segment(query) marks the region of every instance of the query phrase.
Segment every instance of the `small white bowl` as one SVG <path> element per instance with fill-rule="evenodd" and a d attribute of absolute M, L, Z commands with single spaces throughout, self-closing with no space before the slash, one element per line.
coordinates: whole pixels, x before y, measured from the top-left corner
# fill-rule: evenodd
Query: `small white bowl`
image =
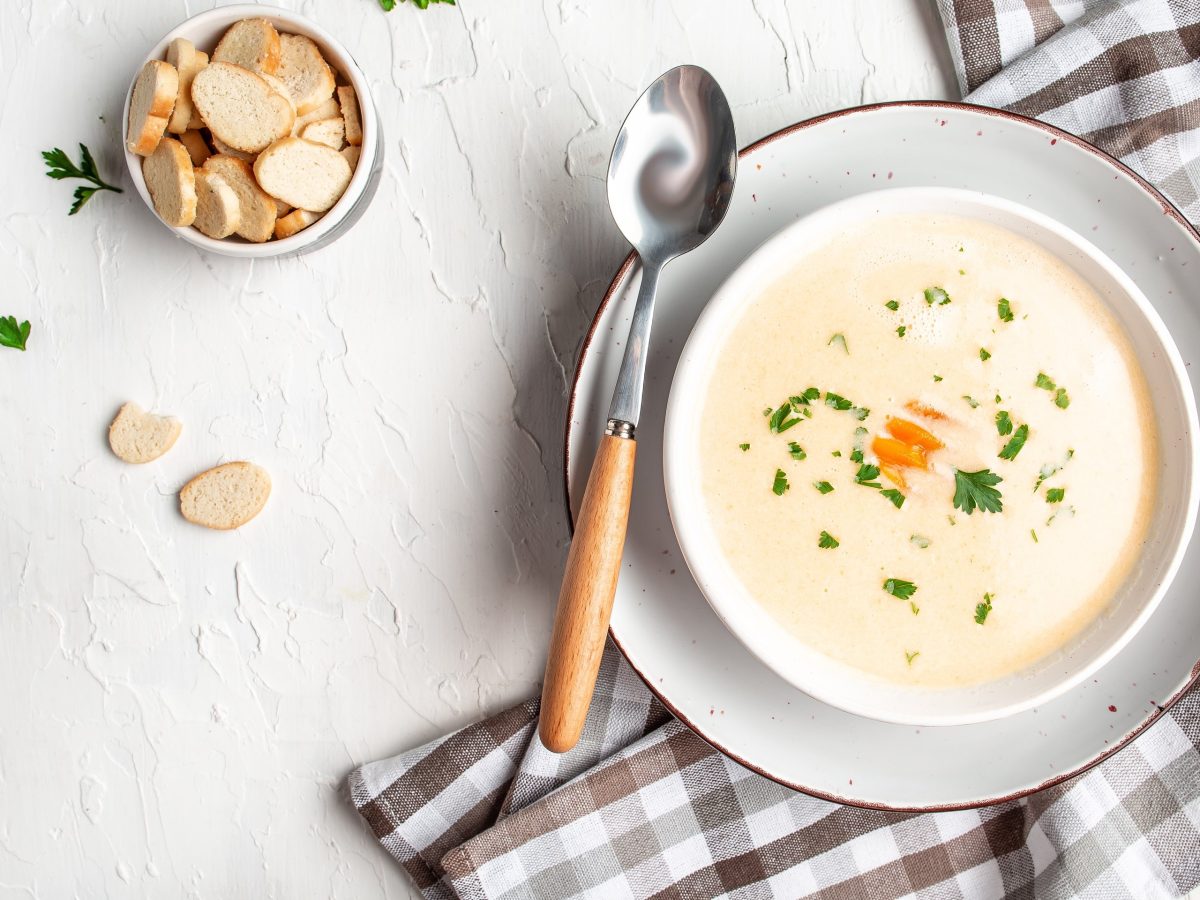
<path fill-rule="evenodd" d="M 1200 443 L 1195 402 L 1182 359 L 1157 312 L 1129 277 L 1091 243 L 1049 217 L 1012 202 L 981 193 L 954 189 L 917 187 L 868 193 L 828 206 L 794 223 L 749 256 L 720 287 L 698 320 L 684 348 L 671 386 L 664 433 L 664 471 L 667 503 L 682 552 L 698 586 L 722 621 L 747 648 L 787 681 L 824 703 L 873 719 L 909 725 L 961 725 L 1002 718 L 1049 701 L 1083 681 L 1121 650 L 1151 615 L 1171 584 L 1193 530 L 1200 498 L 1197 455 Z M 941 689 L 906 687 L 863 672 L 822 654 L 781 627 L 740 581 L 717 540 L 701 490 L 698 409 L 702 406 L 720 350 L 747 302 L 792 269 L 798 260 L 840 230 L 878 215 L 922 212 L 951 214 L 988 222 L 1026 237 L 1068 263 L 1097 291 L 1126 332 L 1146 378 L 1154 402 L 1160 452 L 1158 494 L 1142 557 L 1102 615 L 1058 652 L 1011 676 L 969 688 Z"/>
<path fill-rule="evenodd" d="M 123 137 L 126 129 L 133 82 L 147 61 L 165 59 L 167 46 L 177 37 L 187 38 L 200 50 L 210 54 L 227 28 L 239 20 L 256 17 L 266 18 L 280 31 L 307 36 L 317 43 L 329 64 L 354 88 L 358 98 L 363 130 L 360 159 L 348 187 L 337 203 L 312 225 L 288 238 L 253 244 L 236 237 L 218 240 L 208 237 L 192 227 L 168 227 L 182 239 L 206 251 L 241 258 L 274 258 L 305 253 L 326 245 L 343 235 L 364 213 L 375 193 L 382 173 L 383 153 L 382 131 L 367 79 L 344 46 L 324 30 L 304 17 L 285 9 L 257 4 L 242 4 L 216 8 L 189 18 L 167 34 L 153 47 L 134 72 L 123 110 L 121 124 Z M 126 162 L 135 187 L 151 212 L 155 210 L 142 174 L 142 157 L 125 149 Z"/>

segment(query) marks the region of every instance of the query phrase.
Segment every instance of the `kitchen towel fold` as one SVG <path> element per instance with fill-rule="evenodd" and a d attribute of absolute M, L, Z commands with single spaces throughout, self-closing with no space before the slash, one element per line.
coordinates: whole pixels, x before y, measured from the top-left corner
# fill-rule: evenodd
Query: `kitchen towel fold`
<path fill-rule="evenodd" d="M 561 757 L 543 749 L 536 736 L 537 702 L 530 701 L 413 751 L 356 769 L 348 779 L 351 799 L 380 841 L 428 898 L 791 897 L 1022 897 L 1167 898 L 1200 888 L 1200 691 L 1191 691 L 1134 743 L 1081 777 L 1021 800 L 971 811 L 930 814 L 891 813 L 841 806 L 787 790 L 725 758 L 668 714 L 610 644 L 605 653 L 596 695 L 580 745 Z M 938 0 L 959 77 L 967 100 L 1032 115 L 1084 136 L 1157 184 L 1196 223 L 1200 213 L 1200 0 Z"/>

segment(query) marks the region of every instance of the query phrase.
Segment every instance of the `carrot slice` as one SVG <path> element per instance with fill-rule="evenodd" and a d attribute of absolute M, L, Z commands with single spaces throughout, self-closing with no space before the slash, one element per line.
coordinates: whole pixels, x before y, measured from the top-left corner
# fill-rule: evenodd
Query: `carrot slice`
<path fill-rule="evenodd" d="M 926 450 L 935 450 L 945 447 L 943 443 L 934 435 L 919 425 L 906 419 L 892 418 L 886 422 L 887 431 L 895 438 L 911 446 L 918 446 Z"/>
<path fill-rule="evenodd" d="M 905 408 L 922 417 L 934 420 L 944 420 L 948 418 L 944 413 L 934 408 L 914 400 L 910 400 L 905 404 Z"/>
<path fill-rule="evenodd" d="M 902 468 L 914 468 L 927 469 L 927 464 L 924 451 L 921 447 L 910 446 L 894 438 L 875 437 L 872 441 L 871 447 L 872 451 L 883 463 Z"/>
<path fill-rule="evenodd" d="M 881 474 L 903 491 L 907 487 L 907 483 L 901 471 L 892 465 L 881 462 L 880 467 Z"/>

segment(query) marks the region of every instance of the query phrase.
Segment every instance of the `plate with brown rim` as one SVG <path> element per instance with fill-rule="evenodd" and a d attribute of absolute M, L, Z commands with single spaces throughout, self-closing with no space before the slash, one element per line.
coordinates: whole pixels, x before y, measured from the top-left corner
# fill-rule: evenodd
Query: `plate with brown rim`
<path fill-rule="evenodd" d="M 688 574 L 669 519 L 662 475 L 662 420 L 679 353 L 701 310 L 727 276 L 755 249 L 795 220 L 841 199 L 892 187 L 939 186 L 984 192 L 1036 209 L 1086 237 L 1129 275 L 1158 311 L 1180 350 L 1195 391 L 1200 385 L 1192 362 L 1200 353 L 1200 235 L 1162 195 L 1117 161 L 1052 126 L 991 109 L 941 102 L 907 102 L 854 108 L 802 122 L 764 138 L 740 152 L 738 188 L 727 220 L 701 251 L 673 262 L 664 275 L 650 352 L 633 509 L 610 635 L 634 668 L 667 708 L 717 748 L 761 775 L 814 796 L 856 805 L 901 810 L 956 809 L 1001 802 L 1055 784 L 1101 761 L 1150 726 L 1200 674 L 1200 605 L 1191 600 L 1200 582 L 1200 541 L 1192 544 L 1170 590 L 1146 625 L 1119 655 L 1089 679 L 1050 703 L 997 721 L 940 727 L 899 726 L 853 715 L 814 700 L 773 673 L 724 627 Z M 565 478 L 573 513 L 577 509 L 616 374 L 639 276 L 632 256 L 618 269 L 585 340 L 571 395 L 565 446 Z"/>

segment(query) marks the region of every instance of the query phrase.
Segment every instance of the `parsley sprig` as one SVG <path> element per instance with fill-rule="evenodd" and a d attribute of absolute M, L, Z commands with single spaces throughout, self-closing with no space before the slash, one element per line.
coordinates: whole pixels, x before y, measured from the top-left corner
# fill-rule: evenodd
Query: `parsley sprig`
<path fill-rule="evenodd" d="M 999 458 L 1011 461 L 1015 459 L 1025 444 L 1029 433 L 1029 428 L 1027 424 L 1021 424 L 998 454 Z"/>
<path fill-rule="evenodd" d="M 31 330 L 31 325 L 29 321 L 18 323 L 14 316 L 0 317 L 0 346 L 8 347 L 22 351 L 26 350 L 26 343 Z"/>
<path fill-rule="evenodd" d="M 994 596 L 990 593 L 983 594 L 983 602 L 976 604 L 974 619 L 977 624 L 983 625 L 993 608 L 992 600 Z"/>
<path fill-rule="evenodd" d="M 901 579 L 893 578 L 887 578 L 882 585 L 884 591 L 902 600 L 908 600 L 917 592 L 917 586 L 912 582 Z"/>
<path fill-rule="evenodd" d="M 977 509 L 984 512 L 997 513 L 1003 510 L 1002 495 L 994 486 L 1004 479 L 987 469 L 982 469 L 975 472 L 955 471 L 955 492 L 952 505 L 970 515 Z"/>
<path fill-rule="evenodd" d="M 74 192 L 74 202 L 68 214 L 74 216 L 97 191 L 105 190 L 122 193 L 122 189 L 105 182 L 100 175 L 95 162 L 87 146 L 80 143 L 81 162 L 77 167 L 62 149 L 56 148 L 42 153 L 47 169 L 46 176 L 58 180 L 77 178 L 90 182 L 92 186 L 83 185 L 77 186 Z"/>

